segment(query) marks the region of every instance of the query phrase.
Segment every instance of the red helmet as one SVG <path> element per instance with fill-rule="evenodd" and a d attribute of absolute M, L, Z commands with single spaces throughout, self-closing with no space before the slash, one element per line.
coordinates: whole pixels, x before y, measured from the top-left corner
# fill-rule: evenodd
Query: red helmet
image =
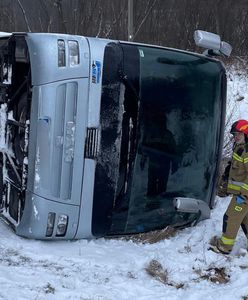
<path fill-rule="evenodd" d="M 240 132 L 244 133 L 247 137 L 248 135 L 248 121 L 246 120 L 239 120 L 235 122 L 232 125 L 230 133 Z"/>

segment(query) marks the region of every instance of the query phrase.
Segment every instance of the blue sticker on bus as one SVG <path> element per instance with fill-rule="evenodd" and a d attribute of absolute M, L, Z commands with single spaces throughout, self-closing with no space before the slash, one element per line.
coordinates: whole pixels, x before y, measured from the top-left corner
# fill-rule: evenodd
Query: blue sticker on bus
<path fill-rule="evenodd" d="M 95 83 L 96 84 L 100 82 L 101 72 L 101 62 L 96 60 L 93 60 L 92 65 L 92 83 Z"/>

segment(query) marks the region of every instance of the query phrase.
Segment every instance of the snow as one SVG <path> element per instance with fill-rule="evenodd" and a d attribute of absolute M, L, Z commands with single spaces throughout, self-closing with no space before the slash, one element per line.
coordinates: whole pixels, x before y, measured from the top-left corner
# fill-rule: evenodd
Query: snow
<path fill-rule="evenodd" d="M 24 239 L 15 235 L 7 225 L 0 223 L 0 280 L 1 284 L 0 299 L 82 299 L 93 300 L 139 299 L 149 300 L 156 299 L 188 299 L 197 300 L 202 298 L 207 299 L 240 299 L 244 296 L 248 296 L 247 276 L 248 258 L 246 250 L 246 237 L 240 232 L 232 254 L 226 257 L 208 250 L 208 243 L 213 234 L 220 235 L 223 214 L 231 198 L 220 198 L 216 197 L 216 206 L 212 211 L 211 218 L 197 224 L 197 226 L 178 231 L 175 236 L 153 244 L 145 244 L 129 241 L 114 239 L 107 239 L 68 241 L 41 241 Z M 168 281 L 171 285 L 161 282 L 147 273 L 145 269 L 152 260 L 157 260 L 168 273 Z M 224 267 L 231 280 L 226 283 L 216 283 L 200 277 L 214 272 L 206 270 L 215 267 L 219 268 Z M 176 288 L 176 284 L 183 284 L 182 288 Z M 245 256 L 237 256 L 238 253 L 245 253 Z"/>
<path fill-rule="evenodd" d="M 247 67 L 242 69 L 239 68 L 239 64 L 235 65 L 227 66 L 227 78 L 228 82 L 227 87 L 227 120 L 230 115 L 233 123 L 239 119 L 248 119 L 248 86 L 247 82 L 248 78 L 248 71 Z"/>
<path fill-rule="evenodd" d="M 6 148 L 5 143 L 5 126 L 7 118 L 6 113 L 7 108 L 7 104 L 2 104 L 0 107 L 0 147 L 1 149 L 5 149 Z"/>
<path fill-rule="evenodd" d="M 11 84 L 12 76 L 12 66 L 8 64 L 4 64 L 3 67 L 3 78 L 6 78 L 3 80 L 3 84 Z"/>

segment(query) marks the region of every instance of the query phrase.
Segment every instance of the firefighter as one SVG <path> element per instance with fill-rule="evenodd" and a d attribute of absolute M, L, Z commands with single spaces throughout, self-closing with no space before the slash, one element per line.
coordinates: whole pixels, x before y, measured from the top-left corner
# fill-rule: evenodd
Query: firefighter
<path fill-rule="evenodd" d="M 228 180 L 227 193 L 233 195 L 230 203 L 223 217 L 223 225 L 221 237 L 213 237 L 210 242 L 210 249 L 218 253 L 229 254 L 233 247 L 240 225 L 248 239 L 248 121 L 244 120 L 239 120 L 234 123 L 231 128 L 231 133 L 234 138 L 234 144 L 231 165 Z"/>

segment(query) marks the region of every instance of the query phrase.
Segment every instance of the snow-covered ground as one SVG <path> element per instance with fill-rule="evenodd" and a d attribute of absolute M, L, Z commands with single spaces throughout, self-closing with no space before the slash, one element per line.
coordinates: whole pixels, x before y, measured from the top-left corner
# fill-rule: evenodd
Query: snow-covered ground
<path fill-rule="evenodd" d="M 208 242 L 212 235 L 221 233 L 222 216 L 230 199 L 217 198 L 216 207 L 212 212 L 211 219 L 200 222 L 197 226 L 178 231 L 175 236 L 169 238 L 153 244 L 144 244 L 131 241 L 105 239 L 53 242 L 29 240 L 17 236 L 4 224 L 0 222 L 0 287 L 0 299 L 61 299 L 105 300 L 110 299 L 142 299 L 146 300 L 161 299 L 190 299 L 194 300 L 203 299 L 248 299 L 247 275 L 248 269 L 248 255 L 246 251 L 246 238 L 240 231 L 233 253 L 229 256 L 223 256 L 208 250 Z M 146 270 L 151 262 L 156 267 L 155 276 L 151 276 Z"/>

